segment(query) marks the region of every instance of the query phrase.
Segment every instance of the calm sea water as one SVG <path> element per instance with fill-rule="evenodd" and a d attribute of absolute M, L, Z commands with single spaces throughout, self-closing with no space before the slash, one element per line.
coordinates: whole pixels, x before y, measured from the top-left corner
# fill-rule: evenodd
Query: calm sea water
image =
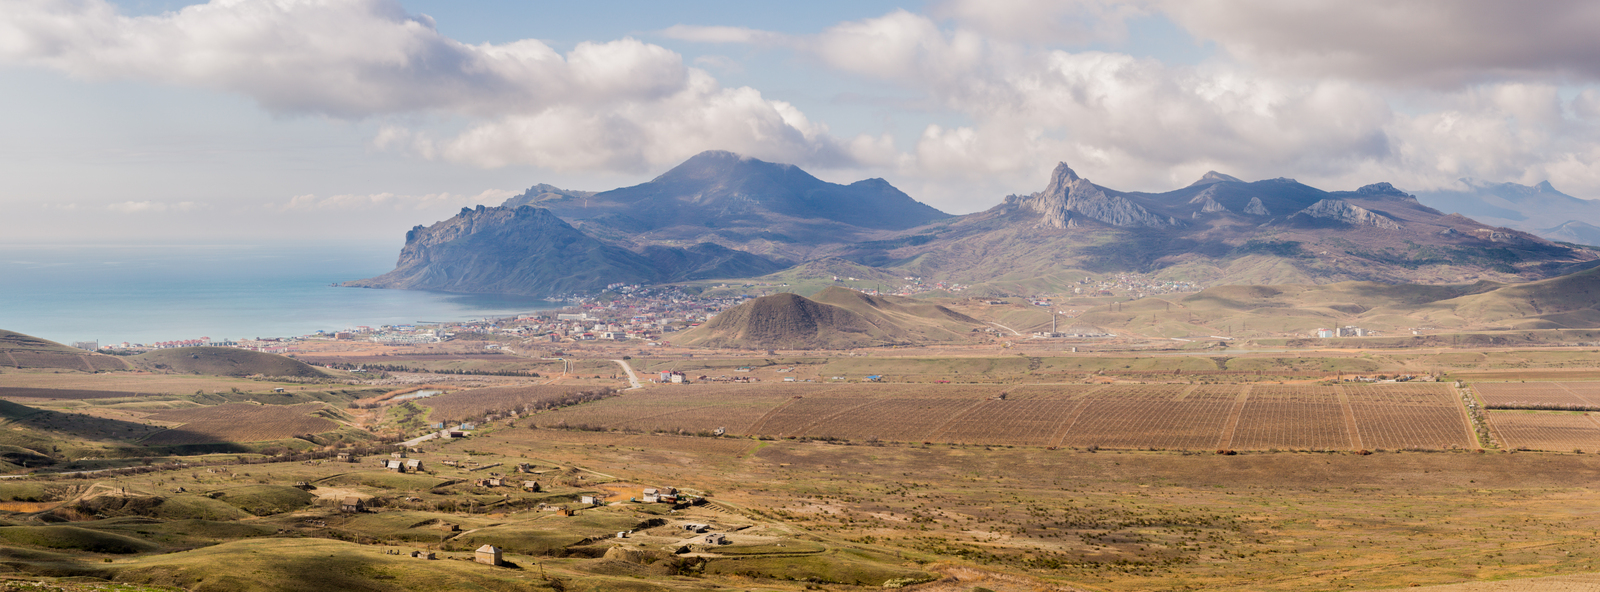
<path fill-rule="evenodd" d="M 510 315 L 551 308 L 557 304 L 528 298 L 331 287 L 332 283 L 375 276 L 392 270 L 398 247 L 334 245 L 286 246 L 206 244 L 198 245 L 0 245 L 0 328 L 63 342 L 98 340 L 101 344 L 209 338 L 226 339 L 293 336 L 369 325 L 459 321 Z"/>

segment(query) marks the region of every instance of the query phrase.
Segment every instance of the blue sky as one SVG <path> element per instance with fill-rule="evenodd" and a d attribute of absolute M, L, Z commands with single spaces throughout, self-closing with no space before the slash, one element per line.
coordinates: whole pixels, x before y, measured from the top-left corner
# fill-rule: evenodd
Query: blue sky
<path fill-rule="evenodd" d="M 145 0 L 9 0 L 0 18 L 0 164 L 0 215 L 16 224 L 1 241 L 363 240 L 398 244 L 405 228 L 445 218 L 464 205 L 495 204 L 537 182 L 597 191 L 647 180 L 700 150 L 725 149 L 796 165 L 834 182 L 882 176 L 917 198 L 954 214 L 986 209 L 1010 193 L 1036 192 L 1060 160 L 1097 183 L 1121 189 L 1159 191 L 1186 184 L 1213 169 L 1249 179 L 1285 176 L 1333 190 L 1386 180 L 1413 192 L 1448 187 L 1464 177 L 1531 184 L 1546 179 L 1573 196 L 1600 198 L 1600 63 L 1600 10 L 1585 2 L 1548 1 L 1537 12 L 1485 0 L 1434 2 L 1214 0 L 1115 2 L 1103 0 L 932 0 L 922 3 L 844 2 L 456 2 L 408 0 L 234 0 L 204 3 Z"/>

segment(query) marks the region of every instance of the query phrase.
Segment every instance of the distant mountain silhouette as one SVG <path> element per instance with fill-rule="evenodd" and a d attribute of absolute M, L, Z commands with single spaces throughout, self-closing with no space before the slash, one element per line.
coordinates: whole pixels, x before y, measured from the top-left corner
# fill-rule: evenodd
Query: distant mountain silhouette
<path fill-rule="evenodd" d="M 1396 283 L 1513 282 L 1547 278 L 1586 267 L 1600 252 L 1558 244 L 1531 234 L 1439 211 L 1385 182 L 1349 191 L 1326 191 L 1285 178 L 1247 182 L 1213 170 L 1188 186 L 1161 193 L 1120 191 L 1095 184 L 1061 162 L 1038 193 L 1009 196 L 988 211 L 952 217 L 913 199 L 879 178 L 843 185 L 822 181 L 796 167 L 712 150 L 697 155 L 648 182 L 598 193 L 537 185 L 498 208 L 478 208 L 410 233 L 395 272 L 349 285 L 542 295 L 589 291 L 611 284 L 752 277 L 783 270 L 787 280 L 853 265 L 892 277 L 914 275 L 1001 291 L 1061 287 L 1070 275 L 1137 272 L 1207 284 L 1318 284 L 1345 281 Z M 1505 184 L 1488 187 L 1478 205 L 1509 213 L 1513 204 L 1570 213 L 1592 205 L 1542 185 L 1529 188 Z M 1560 218 L 1543 227 L 1568 242 L 1587 243 L 1585 228 Z M 1516 213 L 1529 223 L 1542 218 Z"/>
<path fill-rule="evenodd" d="M 1457 187 L 1418 193 L 1418 200 L 1441 211 L 1459 213 L 1491 225 L 1502 226 L 1535 234 L 1549 239 L 1588 244 L 1596 244 L 1591 240 L 1574 240 L 1585 235 L 1573 227 L 1564 227 L 1569 221 L 1588 226 L 1600 226 L 1600 201 L 1577 198 L 1557 190 L 1546 180 L 1531 186 L 1512 183 L 1490 183 L 1469 179 L 1461 179 Z"/>

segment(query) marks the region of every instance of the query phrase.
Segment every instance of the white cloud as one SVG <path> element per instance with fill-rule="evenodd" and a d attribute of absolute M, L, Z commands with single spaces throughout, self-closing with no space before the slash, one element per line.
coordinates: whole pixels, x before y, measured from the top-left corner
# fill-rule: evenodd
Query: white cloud
<path fill-rule="evenodd" d="M 355 212 L 382 210 L 401 211 L 447 209 L 460 206 L 489 205 L 498 205 L 519 192 L 499 189 L 489 189 L 474 195 L 447 193 L 438 193 L 418 195 L 400 195 L 388 192 L 369 194 L 341 194 L 322 197 L 312 194 L 294 196 L 286 202 L 268 205 L 269 209 L 284 211 L 332 211 Z"/>
<path fill-rule="evenodd" d="M 555 170 L 625 170 L 642 172 L 661 165 L 675 164 L 705 149 L 725 149 L 760 158 L 825 166 L 850 163 L 849 153 L 828 135 L 826 127 L 813 123 L 789 103 L 767 100 L 752 88 L 722 88 L 706 73 L 695 71 L 686 90 L 660 101 L 618 104 L 601 113 L 574 107 L 555 108 L 537 114 L 512 116 L 481 124 L 449 140 L 415 137 L 412 142 L 418 152 L 436 152 L 442 159 L 489 168 L 522 162 L 534 162 Z"/>
<path fill-rule="evenodd" d="M 1402 118 L 1392 127 L 1397 147 L 1395 160 L 1386 164 L 1418 189 L 1443 187 L 1462 177 L 1530 184 L 1549 179 L 1559 187 L 1593 192 L 1600 186 L 1600 162 L 1593 158 L 1600 150 L 1596 142 L 1597 121 L 1583 118 L 1585 94 L 1563 103 L 1556 86 L 1508 82 L 1474 87 L 1457 92 L 1437 95 L 1432 99 L 1429 110 Z"/>
<path fill-rule="evenodd" d="M 206 204 L 191 201 L 173 202 L 165 202 L 144 200 L 142 201 L 126 201 L 105 205 L 106 209 L 121 213 L 150 213 L 173 212 L 186 212 L 209 209 Z M 75 209 L 75 206 L 63 209 Z"/>
<path fill-rule="evenodd" d="M 1575 76 L 1591 81 L 1600 79 L 1600 34 L 1600 4 L 1586 0 L 1547 0 L 1531 4 L 1496 0 L 1462 0 L 1406 2 L 1383 0 L 1308 0 L 1289 2 L 1278 0 L 1169 0 L 1162 5 L 1168 15 L 1199 38 L 1213 41 L 1237 58 L 1287 76 L 1337 76 L 1403 85 L 1453 86 L 1506 79 L 1537 79 L 1553 76 Z"/>
<path fill-rule="evenodd" d="M 466 115 L 466 130 L 454 138 L 438 139 L 397 123 L 386 124 L 371 143 L 379 149 L 406 149 L 424 158 L 441 158 L 482 167 L 528 164 L 562 170 L 637 170 L 669 163 L 703 150 L 720 148 L 788 158 L 800 164 L 825 164 L 847 158 L 821 127 L 810 123 L 789 104 L 767 100 L 751 88 L 723 89 L 704 71 L 686 66 L 680 54 L 630 38 L 607 42 L 582 42 L 563 55 L 536 39 L 502 44 L 467 45 L 441 35 L 428 17 L 408 15 L 395 0 L 218 0 L 155 16 L 127 17 L 103 0 L 36 0 L 0 11 L 0 61 L 38 65 L 93 79 L 128 79 L 211 89 L 245 95 L 275 113 L 318 113 L 348 119 L 413 113 Z M 761 34 L 685 28 L 679 34 L 758 40 Z"/>
<path fill-rule="evenodd" d="M 927 93 L 935 103 L 971 119 L 971 125 L 925 127 L 911 154 L 899 161 L 905 174 L 974 179 L 997 174 L 1030 179 L 1043 176 L 1057 160 L 1067 160 L 1100 172 L 1100 180 L 1132 188 L 1153 189 L 1191 180 L 1209 168 L 1227 168 L 1245 174 L 1287 170 L 1328 172 L 1360 160 L 1386 157 L 1390 147 L 1384 128 L 1394 116 L 1384 99 L 1368 90 L 1342 81 L 1300 82 L 1261 77 L 1246 70 L 1221 65 L 1175 66 L 1115 53 L 1031 49 L 963 30 L 943 30 L 930 18 L 899 10 L 886 16 L 835 26 L 812 39 L 811 51 L 832 68 L 894 82 Z M 858 159 L 882 162 L 884 158 L 861 153 Z"/>
<path fill-rule="evenodd" d="M 681 56 L 663 48 L 630 39 L 601 43 L 582 43 L 563 56 L 536 39 L 503 44 L 467 45 L 441 35 L 428 17 L 408 15 L 394 0 L 219 0 L 156 16 L 125 17 L 104 0 L 37 0 L 10 4 L 0 14 L 0 60 L 45 66 L 89 79 L 133 79 L 227 91 L 247 95 L 272 112 L 309 112 L 356 118 L 376 114 L 424 110 L 439 110 L 480 115 L 514 111 L 534 111 L 554 105 L 619 100 L 645 100 L 677 92 L 686 81 Z"/>

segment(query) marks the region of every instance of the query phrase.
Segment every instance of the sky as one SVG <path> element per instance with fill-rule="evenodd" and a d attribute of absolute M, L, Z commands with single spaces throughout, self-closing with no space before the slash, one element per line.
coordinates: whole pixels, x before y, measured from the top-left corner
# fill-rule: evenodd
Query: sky
<path fill-rule="evenodd" d="M 1529 184 L 1545 180 L 1574 197 L 1600 197 L 1600 2 L 1564 0 L 1527 4 L 1488 0 L 1147 0 L 986 0 L 755 2 L 336 0 L 0 0 L 0 243 L 84 244 L 338 242 L 401 245 L 405 229 L 446 219 L 462 207 L 497 204 L 537 183 L 599 191 L 645 182 L 698 152 L 715 148 L 797 166 L 836 183 L 880 176 L 929 205 L 957 214 L 988 209 L 1010 194 L 1038 192 L 1058 161 L 1102 186 L 1161 192 L 1188 184 L 1211 169 L 1249 180 L 1286 177 L 1332 191 L 1385 181 L 1412 192 L 1454 188 L 1463 178 Z"/>

